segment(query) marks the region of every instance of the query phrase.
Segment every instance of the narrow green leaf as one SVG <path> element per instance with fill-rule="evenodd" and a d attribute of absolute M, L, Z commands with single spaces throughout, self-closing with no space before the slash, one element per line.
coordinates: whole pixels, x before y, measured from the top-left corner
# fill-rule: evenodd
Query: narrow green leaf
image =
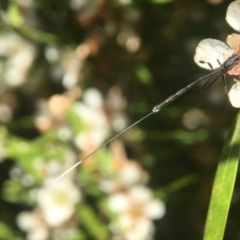
<path fill-rule="evenodd" d="M 187 175 L 172 182 L 166 186 L 162 188 L 160 188 L 156 191 L 155 192 L 155 196 L 159 198 L 160 199 L 164 199 L 170 195 L 170 194 L 180 190 L 189 186 L 195 183 L 199 180 L 199 177 L 195 174 L 190 174 L 192 175 Z"/>
<path fill-rule="evenodd" d="M 230 205 L 237 173 L 238 164 L 239 160 L 240 146 L 240 114 L 239 112 L 237 118 L 229 134 L 223 147 L 214 182 L 211 195 L 210 206 L 208 211 L 207 220 L 205 227 L 204 236 L 204 240 L 219 240 L 223 239 L 223 237 L 227 220 Z"/>
<path fill-rule="evenodd" d="M 152 3 L 157 4 L 164 4 L 172 2 L 174 0 L 152 0 Z"/>
<path fill-rule="evenodd" d="M 92 236 L 95 239 L 109 239 L 108 234 L 108 229 L 107 225 L 100 221 L 99 215 L 95 212 L 93 210 L 90 206 L 86 204 L 82 204 L 78 215 L 82 225 L 83 225 L 88 232 L 88 234 Z"/>

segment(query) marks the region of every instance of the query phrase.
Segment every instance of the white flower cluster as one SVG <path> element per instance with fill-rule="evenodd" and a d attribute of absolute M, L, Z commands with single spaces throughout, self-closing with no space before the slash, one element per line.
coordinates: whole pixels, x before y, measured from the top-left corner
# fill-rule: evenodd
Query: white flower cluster
<path fill-rule="evenodd" d="M 36 188 L 33 192 L 33 196 L 36 202 L 36 206 L 32 212 L 21 212 L 16 220 L 21 229 L 27 232 L 27 239 L 32 240 L 53 238 L 54 240 L 60 233 L 63 237 L 60 239 L 66 239 L 74 233 L 74 217 L 77 211 L 77 205 L 84 201 L 82 195 L 81 188 L 77 188 L 73 180 L 77 171 L 72 171 L 59 181 L 51 184 L 53 179 L 72 165 L 86 154 L 97 148 L 105 141 L 109 134 L 110 130 L 109 123 L 115 126 L 116 120 L 123 128 L 126 123 L 121 111 L 125 106 L 125 102 L 117 89 L 111 89 L 108 100 L 106 104 L 98 90 L 94 89 L 87 89 L 82 96 L 82 101 L 75 101 L 67 94 L 57 94 L 52 96 L 46 101 L 41 102 L 35 122 L 38 129 L 44 133 L 51 131 L 55 131 L 63 142 L 73 142 L 79 152 L 79 159 L 77 154 L 72 152 L 62 159 L 63 161 L 54 160 L 46 163 L 45 161 L 39 158 L 35 160 L 35 166 L 39 171 L 44 172 L 45 184 Z M 101 171 L 98 164 L 95 160 L 90 158 L 83 162 L 81 168 L 91 171 L 94 169 L 98 174 L 96 182 L 101 190 L 105 193 L 108 200 L 108 206 L 117 215 L 117 221 L 111 220 L 109 226 L 112 232 L 113 236 L 125 239 L 152 239 L 154 232 L 153 220 L 158 219 L 163 217 L 165 213 L 165 206 L 163 202 L 154 198 L 151 189 L 146 186 L 148 175 L 136 161 L 127 159 L 122 143 L 117 141 L 111 144 L 111 157 L 110 161 L 113 166 L 112 174 L 108 175 L 105 169 L 107 166 Z M 79 130 L 73 130 L 66 117 L 69 109 L 77 119 Z M 73 231 L 67 231 L 63 226 L 66 226 Z M 105 109 L 108 108 L 107 115 Z"/>
<path fill-rule="evenodd" d="M 142 168 L 139 163 L 133 160 L 130 160 L 126 157 L 124 149 L 120 141 L 116 141 L 111 144 L 114 174 L 109 178 L 101 178 L 100 185 L 101 189 L 109 195 L 108 201 L 108 205 L 111 211 L 116 214 L 117 221 L 110 224 L 110 226 L 115 237 L 114 239 L 134 240 L 136 239 L 140 240 L 153 239 L 154 231 L 154 227 L 153 220 L 160 219 L 165 215 L 166 208 L 164 203 L 160 200 L 154 198 L 153 193 L 146 185 L 148 179 L 148 175 Z"/>
<path fill-rule="evenodd" d="M 17 218 L 17 223 L 19 227 L 23 230 L 27 232 L 27 239 L 32 240 L 46 240 L 50 238 L 53 239 L 60 239 L 56 237 L 60 234 L 62 239 L 67 239 L 71 238 L 71 231 L 65 231 L 71 229 L 74 233 L 75 224 L 73 220 L 71 220 L 76 210 L 76 205 L 81 199 L 81 195 L 77 186 L 73 182 L 73 181 L 66 177 L 59 182 L 59 184 L 52 184 L 52 181 L 47 183 L 36 191 L 34 195 L 36 196 L 37 206 L 32 212 L 28 211 L 24 211 L 19 214 Z"/>
<path fill-rule="evenodd" d="M 82 194 L 80 189 L 74 182 L 74 172 L 71 174 L 60 180 L 58 184 L 53 184 L 53 179 L 56 175 L 70 167 L 76 160 L 75 155 L 69 151 L 63 158 L 61 163 L 59 160 L 54 160 L 47 162 L 40 158 L 36 158 L 33 162 L 36 169 L 44 175 L 44 179 L 43 183 L 36 186 L 33 185 L 34 182 L 30 174 L 21 174 L 17 173 L 15 168 L 14 172 L 12 171 L 11 177 L 20 180 L 22 184 L 28 187 L 32 187 L 30 193 L 30 197 L 35 203 L 32 211 L 23 211 L 19 213 L 16 220 L 20 229 L 26 232 L 26 239 L 31 240 L 63 239 L 68 239 L 74 236 L 76 223 L 75 222 L 74 217 L 76 213 L 77 206 L 82 199 Z"/>

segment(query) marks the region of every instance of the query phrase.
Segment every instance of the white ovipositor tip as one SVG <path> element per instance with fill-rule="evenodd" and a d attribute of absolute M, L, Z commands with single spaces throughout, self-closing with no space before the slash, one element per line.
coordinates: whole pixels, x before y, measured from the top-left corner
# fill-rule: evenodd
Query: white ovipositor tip
<path fill-rule="evenodd" d="M 53 182 L 54 183 L 63 177 L 75 168 L 83 162 L 81 161 L 78 162 L 66 171 L 55 179 Z"/>
<path fill-rule="evenodd" d="M 240 81 L 235 81 L 237 82 L 233 84 L 230 90 L 228 96 L 229 94 L 229 100 L 232 106 L 236 108 L 240 108 Z"/>

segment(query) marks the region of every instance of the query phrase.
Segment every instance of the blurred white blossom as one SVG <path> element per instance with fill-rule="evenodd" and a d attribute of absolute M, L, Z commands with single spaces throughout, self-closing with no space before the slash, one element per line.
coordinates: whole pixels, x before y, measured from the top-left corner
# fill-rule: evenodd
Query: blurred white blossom
<path fill-rule="evenodd" d="M 114 141 L 111 145 L 112 161 L 113 175 L 106 177 L 101 178 L 100 182 L 99 183 L 102 190 L 109 193 L 115 192 L 128 189 L 135 186 L 136 185 L 145 184 L 148 180 L 148 175 L 142 168 L 140 164 L 133 160 L 129 160 L 126 155 L 122 144 L 120 141 Z"/>
<path fill-rule="evenodd" d="M 47 226 L 42 218 L 42 217 L 39 211 L 31 212 L 23 211 L 25 212 L 21 212 L 17 217 L 17 224 L 21 230 L 27 232 L 26 240 L 45 240 L 49 239 L 49 231 Z"/>
<path fill-rule="evenodd" d="M 37 193 L 37 202 L 42 212 L 43 217 L 47 224 L 51 227 L 55 227 L 59 226 L 68 220 L 72 217 L 75 211 L 76 204 L 80 201 L 81 195 L 77 186 L 73 184 L 73 182 L 68 180 L 68 178 L 65 178 L 57 183 L 46 183 L 46 185 L 39 189 Z"/>
<path fill-rule="evenodd" d="M 13 33 L 4 33 L 0 35 L 0 56 L 6 58 L 6 69 L 3 73 L 4 80 L 8 86 L 12 87 L 16 87 L 22 85 L 26 81 L 28 73 L 30 69 L 35 58 L 36 53 L 35 46 L 31 43 Z"/>
<path fill-rule="evenodd" d="M 83 102 L 79 102 L 74 104 L 74 110 L 81 120 L 83 128 L 81 132 L 77 135 L 75 140 L 76 144 L 80 149 L 85 150 L 94 150 L 104 142 L 109 135 L 110 130 L 108 121 L 105 111 L 104 113 L 103 102 L 102 97 L 98 90 L 94 89 L 89 89 L 84 92 L 83 97 Z"/>
<path fill-rule="evenodd" d="M 125 192 L 113 194 L 109 199 L 108 202 L 110 209 L 115 213 L 117 213 L 117 223 L 113 225 L 113 229 L 117 235 L 121 236 L 121 239 L 128 240 L 134 240 L 136 239 L 141 240 L 152 239 L 154 231 L 154 226 L 152 222 L 153 219 L 159 219 L 163 217 L 165 213 L 165 206 L 163 202 L 159 200 L 153 198 L 151 190 L 143 186 L 136 186 Z"/>
<path fill-rule="evenodd" d="M 63 126 L 65 122 L 65 115 L 70 105 L 71 101 L 71 99 L 67 96 L 63 94 L 55 94 L 57 95 L 52 95 L 47 101 L 43 100 L 39 101 L 39 109 L 37 114 L 36 115 L 35 119 L 35 123 L 38 129 L 42 132 L 46 132 L 50 130 L 51 128 L 56 127 L 63 127 Z"/>

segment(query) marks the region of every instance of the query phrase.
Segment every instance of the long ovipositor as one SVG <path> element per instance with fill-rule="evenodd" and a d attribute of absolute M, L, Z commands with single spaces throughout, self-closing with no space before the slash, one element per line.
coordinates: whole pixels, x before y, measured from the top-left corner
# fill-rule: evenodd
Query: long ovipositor
<path fill-rule="evenodd" d="M 150 113 L 145 116 L 128 127 L 119 133 L 103 144 L 98 148 L 82 159 L 62 174 L 53 181 L 55 182 L 64 176 L 79 165 L 85 160 L 94 154 L 112 141 L 127 131 L 131 128 L 150 116 L 151 115 L 158 112 L 175 100 L 179 97 L 184 93 L 190 89 L 199 82 L 201 81 L 208 80 L 206 81 L 210 83 L 210 85 L 220 78 L 221 77 L 225 79 L 225 76 L 228 72 L 230 70 L 237 65 L 240 61 L 240 55 L 234 55 L 229 58 L 217 69 L 213 71 L 209 74 L 205 76 L 200 78 L 173 94 L 155 106 Z"/>

